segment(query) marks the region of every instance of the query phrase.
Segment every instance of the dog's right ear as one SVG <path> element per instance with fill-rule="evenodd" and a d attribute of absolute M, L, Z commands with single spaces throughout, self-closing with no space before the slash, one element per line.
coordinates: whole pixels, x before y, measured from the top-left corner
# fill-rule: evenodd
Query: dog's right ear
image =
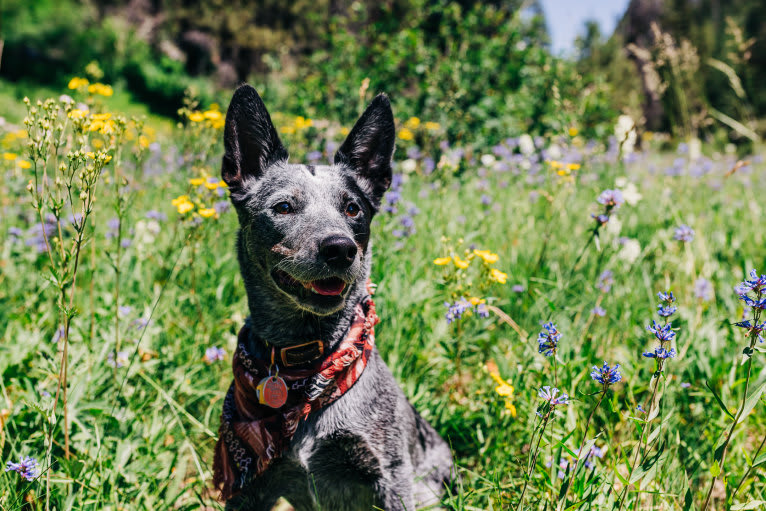
<path fill-rule="evenodd" d="M 288 154 L 281 142 L 263 102 L 254 88 L 246 84 L 236 90 L 227 111 L 224 132 L 224 145 L 225 151 L 222 164 L 222 179 L 232 188 L 239 188 L 247 178 L 259 178 L 267 167 L 281 160 L 287 160 Z"/>

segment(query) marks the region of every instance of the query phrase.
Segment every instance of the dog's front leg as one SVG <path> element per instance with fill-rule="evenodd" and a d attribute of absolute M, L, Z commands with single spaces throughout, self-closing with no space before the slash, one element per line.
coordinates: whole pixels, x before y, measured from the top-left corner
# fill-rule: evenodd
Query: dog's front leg
<path fill-rule="evenodd" d="M 383 508 L 387 511 L 415 511 L 415 502 L 413 490 L 413 483 L 414 475 L 411 467 L 404 464 L 396 468 L 385 477 L 380 479 L 376 485 L 376 495 Z"/>

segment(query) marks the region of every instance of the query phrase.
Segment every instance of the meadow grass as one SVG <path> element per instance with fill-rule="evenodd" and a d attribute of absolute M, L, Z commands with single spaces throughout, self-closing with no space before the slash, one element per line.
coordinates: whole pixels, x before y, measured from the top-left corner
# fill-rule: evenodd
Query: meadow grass
<path fill-rule="evenodd" d="M 701 158 L 647 139 L 640 154 L 621 152 L 618 142 L 588 142 L 572 131 L 543 139 L 517 138 L 495 147 L 460 148 L 441 143 L 441 127 L 411 119 L 401 121 L 395 183 L 373 225 L 375 299 L 381 322 L 376 331 L 379 350 L 412 403 L 452 445 L 460 477 L 442 504 L 449 509 L 696 509 L 702 507 L 714 475 L 710 508 L 756 509 L 765 498 L 762 444 L 766 413 L 760 398 L 766 376 L 759 342 L 753 351 L 748 408 L 732 437 L 723 469 L 715 452 L 744 399 L 747 339 L 735 324 L 747 310 L 733 289 L 753 267 L 766 273 L 763 221 L 766 164 L 758 156 L 744 160 L 706 148 Z M 30 160 L 22 125 L 3 127 L 0 233 L 0 460 L 5 465 L 32 455 L 39 463 L 39 473 L 25 480 L 17 470 L 0 471 L 0 509 L 221 509 L 211 485 L 211 465 L 222 400 L 231 378 L 230 357 L 248 309 L 235 255 L 236 215 L 223 205 L 227 191 L 216 184 L 221 146 L 220 120 L 215 111 L 185 111 L 186 123 L 165 137 L 140 139 L 140 125 L 127 121 L 121 135 L 93 124 L 93 113 L 109 108 L 102 99 L 71 93 L 91 107 L 79 132 L 69 124 L 60 153 L 84 147 L 82 169 L 98 164 L 99 149 L 112 158 L 104 164 L 81 245 L 68 340 L 66 408 L 69 425 L 65 429 L 62 400 L 55 407 L 62 357 L 60 295 L 28 187 L 34 169 L 18 163 Z M 341 124 L 277 114 L 275 118 L 293 160 L 328 161 L 346 131 Z M 676 350 L 654 382 L 655 360 L 641 356 L 657 344 L 646 326 L 659 320 L 657 293 L 672 290 L 676 299 L 671 346 Z M 606 388 L 591 379 L 591 369 L 605 362 L 620 364 L 622 380 Z M 554 322 L 561 335 L 553 357 L 539 353 L 538 336 L 544 322 Z M 550 409 L 537 395 L 546 384 L 569 394 L 569 402 Z M 606 207 L 596 199 L 606 189 L 621 190 L 619 207 L 608 210 L 609 221 L 595 228 Z M 446 304 L 473 297 L 478 300 L 447 320 Z M 60 215 L 67 247 L 75 237 L 65 206 Z M 675 239 L 683 223 L 695 230 L 688 242 Z M 223 362 L 205 351 L 213 346 L 226 350 Z"/>

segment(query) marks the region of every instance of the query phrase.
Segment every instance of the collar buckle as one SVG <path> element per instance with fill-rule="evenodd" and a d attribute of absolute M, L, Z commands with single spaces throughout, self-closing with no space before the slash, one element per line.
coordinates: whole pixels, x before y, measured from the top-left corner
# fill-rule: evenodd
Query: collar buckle
<path fill-rule="evenodd" d="M 290 367 L 303 364 L 307 364 L 315 361 L 323 355 L 324 351 L 324 343 L 320 340 L 315 340 L 301 344 L 282 348 L 279 353 L 281 361 L 284 367 Z"/>

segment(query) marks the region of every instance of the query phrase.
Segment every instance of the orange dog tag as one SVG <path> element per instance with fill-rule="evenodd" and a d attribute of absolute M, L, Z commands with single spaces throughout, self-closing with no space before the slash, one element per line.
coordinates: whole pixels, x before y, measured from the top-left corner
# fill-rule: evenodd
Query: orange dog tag
<path fill-rule="evenodd" d="M 278 376 L 268 376 L 262 379 L 257 386 L 257 392 L 260 403 L 276 409 L 281 407 L 286 403 L 287 397 L 287 386 L 284 380 Z"/>

